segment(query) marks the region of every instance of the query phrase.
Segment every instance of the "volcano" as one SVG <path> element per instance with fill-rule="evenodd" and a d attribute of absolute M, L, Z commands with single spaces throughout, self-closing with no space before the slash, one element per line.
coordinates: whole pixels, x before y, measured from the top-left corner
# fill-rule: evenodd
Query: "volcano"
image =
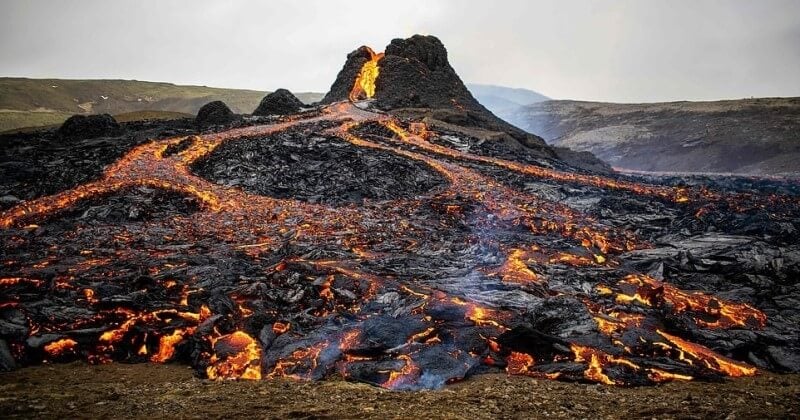
<path fill-rule="evenodd" d="M 800 372 L 800 202 L 797 184 L 764 179 L 623 176 L 591 164 L 591 155 L 570 161 L 535 137 L 500 121 L 473 99 L 449 64 L 443 44 L 432 36 L 393 41 L 381 54 L 364 47 L 352 52 L 322 103 L 290 114 L 215 120 L 201 126 L 190 121 L 122 123 L 122 133 L 64 139 L 52 130 L 2 138 L 0 221 L 0 366 L 6 368 L 65 361 L 187 363 L 202 377 L 214 379 L 291 378 L 317 381 L 334 375 L 391 389 L 437 388 L 476 374 L 498 372 L 557 380 L 626 385 L 750 376 L 760 371 Z"/>
<path fill-rule="evenodd" d="M 333 84 L 321 103 L 326 104 L 342 101 L 357 102 L 367 100 L 371 109 L 392 110 L 396 114 L 423 121 L 432 126 L 470 128 L 497 133 L 491 140 L 503 142 L 506 149 L 525 149 L 525 153 L 568 163 L 575 167 L 597 171 L 609 171 L 610 167 L 588 153 L 580 154 L 564 149 L 555 149 L 547 146 L 542 138 L 519 129 L 498 118 L 475 99 L 449 63 L 447 51 L 439 39 L 433 36 L 416 35 L 407 39 L 395 39 L 385 47 L 385 52 L 377 53 L 367 46 L 363 46 L 351 52 Z"/>

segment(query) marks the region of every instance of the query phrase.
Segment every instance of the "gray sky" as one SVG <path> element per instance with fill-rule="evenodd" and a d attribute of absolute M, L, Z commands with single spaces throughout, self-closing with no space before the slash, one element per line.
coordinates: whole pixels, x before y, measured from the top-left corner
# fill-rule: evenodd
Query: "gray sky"
<path fill-rule="evenodd" d="M 575 1 L 423 0 L 371 1 L 297 0 L 293 1 L 153 0 L 119 1 L 109 0 L 0 0 L 0 76 L 79 78 L 120 78 L 267 90 L 283 87 L 296 91 L 327 91 L 349 52 L 363 43 L 380 51 L 393 38 L 419 33 L 437 35 L 448 48 L 451 63 L 464 81 L 528 88 L 556 98 L 614 101 L 704 100 L 758 96 L 800 96 L 800 0 L 591 0 Z"/>

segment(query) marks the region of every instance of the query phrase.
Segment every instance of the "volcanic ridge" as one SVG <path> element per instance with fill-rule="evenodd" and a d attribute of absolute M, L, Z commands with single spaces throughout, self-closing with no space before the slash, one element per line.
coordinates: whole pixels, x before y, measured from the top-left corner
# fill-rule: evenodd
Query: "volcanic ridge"
<path fill-rule="evenodd" d="M 61 130 L 6 136 L 0 142 L 0 242 L 0 369 L 65 361 L 187 363 L 210 379 L 254 379 L 284 377 L 317 381 L 334 375 L 391 389 L 437 388 L 479 373 L 497 372 L 558 380 L 631 385 L 757 375 L 757 371 L 800 372 L 800 203 L 797 186 L 776 180 L 647 178 L 617 175 L 588 154 L 560 152 L 492 115 L 473 98 L 449 63 L 444 45 L 433 36 L 394 40 L 379 54 L 364 46 L 349 54 L 330 91 L 318 105 L 306 106 L 282 89 L 264 99 L 252 116 L 237 116 L 223 103 L 208 104 L 194 121 L 157 121 L 118 124 L 104 117 L 72 122 Z"/>

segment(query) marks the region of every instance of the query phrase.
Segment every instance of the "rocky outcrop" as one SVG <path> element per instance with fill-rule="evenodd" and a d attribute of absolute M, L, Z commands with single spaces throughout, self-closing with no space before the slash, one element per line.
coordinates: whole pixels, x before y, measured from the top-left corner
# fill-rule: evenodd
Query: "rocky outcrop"
<path fill-rule="evenodd" d="M 376 82 L 376 91 L 375 98 L 379 107 L 385 109 L 413 107 L 418 108 L 454 108 L 468 111 L 489 112 L 481 105 L 474 98 L 449 63 L 446 49 L 437 37 L 416 35 L 407 39 L 394 39 L 386 48 L 384 58 L 379 62 L 380 74 Z"/>
<path fill-rule="evenodd" d="M 200 108 L 195 119 L 195 124 L 198 126 L 204 126 L 228 124 L 236 119 L 236 115 L 231 110 L 223 101 L 213 101 Z"/>
<path fill-rule="evenodd" d="M 269 94 L 262 99 L 259 105 L 253 113 L 256 116 L 279 115 L 285 115 L 299 112 L 304 105 L 296 96 L 286 89 L 279 89 Z"/>
<path fill-rule="evenodd" d="M 583 169 L 594 172 L 600 172 L 607 173 L 613 171 L 612 166 L 598 158 L 590 152 L 584 151 L 577 151 L 564 147 L 553 147 L 559 158 L 569 165 L 574 167 Z"/>
<path fill-rule="evenodd" d="M 74 115 L 65 121 L 60 127 L 57 132 L 58 136 L 65 139 L 106 137 L 115 136 L 122 134 L 123 130 L 119 123 L 110 114 L 99 114 L 97 115 Z"/>

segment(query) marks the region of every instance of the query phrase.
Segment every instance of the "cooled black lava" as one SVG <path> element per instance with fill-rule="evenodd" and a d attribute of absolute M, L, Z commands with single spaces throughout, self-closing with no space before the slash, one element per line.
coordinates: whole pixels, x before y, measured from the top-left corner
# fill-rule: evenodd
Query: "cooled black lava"
<path fill-rule="evenodd" d="M 250 193 L 279 198 L 292 198 L 313 203 L 335 204 L 360 203 L 365 199 L 380 200 L 411 198 L 432 192 L 446 183 L 442 176 L 422 163 L 385 152 L 359 148 L 338 138 L 293 130 L 262 138 L 244 139 L 230 142 L 218 148 L 207 158 L 194 165 L 193 170 L 201 176 L 224 185 L 238 187 Z"/>

